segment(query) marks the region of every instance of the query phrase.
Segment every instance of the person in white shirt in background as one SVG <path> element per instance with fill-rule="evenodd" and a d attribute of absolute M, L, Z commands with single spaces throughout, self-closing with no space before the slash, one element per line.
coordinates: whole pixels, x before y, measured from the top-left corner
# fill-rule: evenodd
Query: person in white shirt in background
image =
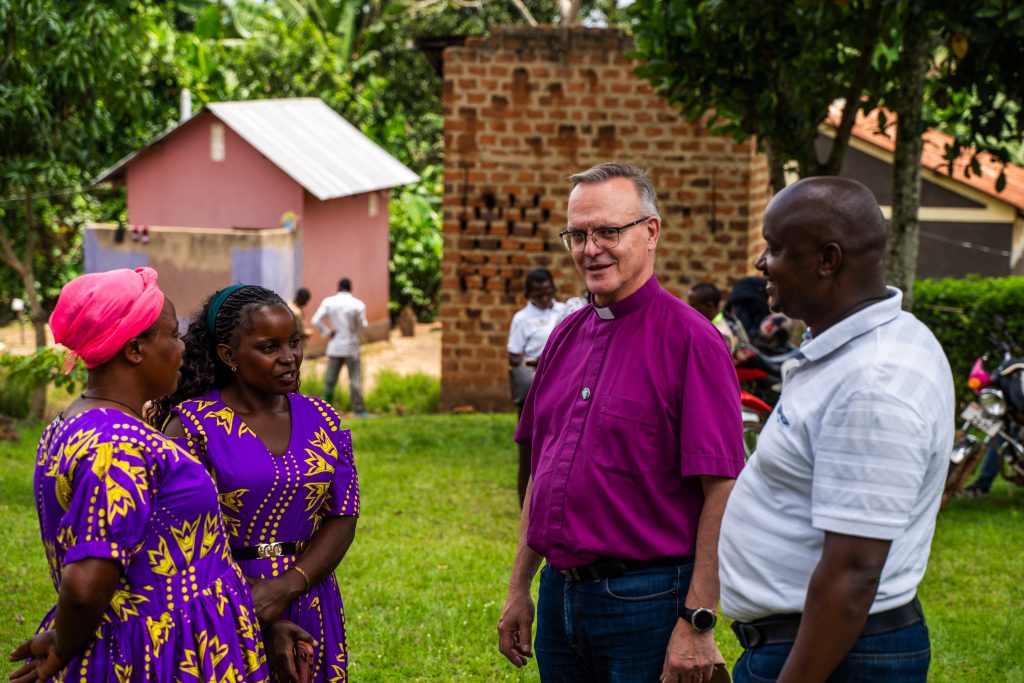
<path fill-rule="evenodd" d="M 534 374 L 537 361 L 552 331 L 564 316 L 565 304 L 555 301 L 556 289 L 552 274 L 546 268 L 536 268 L 526 275 L 524 293 L 528 303 L 514 315 L 511 323 L 507 348 L 509 356 L 509 371 L 512 399 L 520 413 Z M 531 465 L 531 450 L 519 443 L 519 458 L 518 491 L 520 506 L 522 506 Z"/>
<path fill-rule="evenodd" d="M 367 327 L 366 305 L 351 294 L 351 280 L 343 277 L 339 282 L 337 294 L 324 298 L 310 322 L 328 339 L 327 351 L 328 361 L 325 376 L 324 399 L 331 403 L 342 365 L 346 367 L 349 375 L 351 408 L 358 416 L 367 417 L 362 390 L 362 375 L 360 359 L 360 332 Z"/>

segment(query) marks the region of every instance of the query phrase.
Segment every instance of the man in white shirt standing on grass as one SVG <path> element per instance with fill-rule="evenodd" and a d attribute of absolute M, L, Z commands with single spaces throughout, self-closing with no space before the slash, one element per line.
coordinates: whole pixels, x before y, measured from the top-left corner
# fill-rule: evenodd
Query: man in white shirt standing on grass
<path fill-rule="evenodd" d="M 719 550 L 722 607 L 745 650 L 733 670 L 734 681 L 925 683 L 930 659 L 930 639 L 916 591 L 926 568 L 953 440 L 954 392 L 948 361 L 933 334 L 911 314 L 901 310 L 902 292 L 886 285 L 883 263 L 888 227 L 869 189 L 850 179 L 819 177 L 802 180 L 779 193 L 766 208 L 763 231 L 767 246 L 755 265 L 767 277 L 770 308 L 806 322 L 808 330 L 794 369 L 787 375 L 781 398 L 759 438 L 756 451 L 737 480 L 722 521 Z"/>
<path fill-rule="evenodd" d="M 361 417 L 367 417 L 362 390 L 362 375 L 360 359 L 360 332 L 367 327 L 366 305 L 351 294 L 351 280 L 343 277 L 339 282 L 337 294 L 324 298 L 310 322 L 328 339 L 327 352 L 328 359 L 325 377 L 325 400 L 331 403 L 342 365 L 346 366 L 349 376 L 351 410 Z"/>

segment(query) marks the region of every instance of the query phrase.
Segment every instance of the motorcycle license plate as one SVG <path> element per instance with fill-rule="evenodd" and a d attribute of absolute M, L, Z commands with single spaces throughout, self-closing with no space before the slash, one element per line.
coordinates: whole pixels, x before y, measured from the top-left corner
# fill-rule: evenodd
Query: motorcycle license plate
<path fill-rule="evenodd" d="M 964 410 L 961 414 L 961 418 L 965 420 L 985 433 L 990 437 L 996 436 L 1001 430 L 1001 421 L 993 419 L 985 415 L 978 403 L 972 401 Z"/>

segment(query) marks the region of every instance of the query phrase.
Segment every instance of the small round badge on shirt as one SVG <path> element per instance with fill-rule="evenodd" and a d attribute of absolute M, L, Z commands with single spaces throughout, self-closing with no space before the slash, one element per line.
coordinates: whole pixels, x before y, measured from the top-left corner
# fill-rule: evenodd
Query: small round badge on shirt
<path fill-rule="evenodd" d="M 588 387 L 584 387 L 582 390 L 581 395 L 582 400 L 586 401 L 587 399 L 588 401 L 591 396 L 591 391 Z"/>

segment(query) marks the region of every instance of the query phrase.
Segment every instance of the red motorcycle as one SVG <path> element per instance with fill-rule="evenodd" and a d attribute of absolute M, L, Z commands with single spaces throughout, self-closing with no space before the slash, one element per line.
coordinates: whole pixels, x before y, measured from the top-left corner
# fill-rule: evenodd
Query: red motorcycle
<path fill-rule="evenodd" d="M 743 438 L 745 457 L 748 460 L 755 450 L 759 435 L 772 410 L 771 406 L 752 394 L 741 389 L 740 393 L 743 430 Z"/>
<path fill-rule="evenodd" d="M 969 375 L 967 384 L 977 398 L 966 406 L 960 416 L 963 421 L 957 434 L 955 443 L 950 455 L 949 471 L 942 499 L 942 506 L 964 485 L 974 472 L 994 441 L 1001 464 L 1001 474 L 1008 482 L 1024 487 L 1024 385 L 1024 357 L 1014 356 L 1015 344 L 1008 332 L 1002 318 L 996 317 L 994 321 L 999 335 L 989 333 L 988 337 L 993 349 L 976 360 Z M 995 370 L 989 373 L 985 367 L 993 356 L 1002 358 Z"/>
<path fill-rule="evenodd" d="M 734 354 L 738 361 L 735 368 L 741 388 L 740 394 L 742 407 L 743 437 L 745 454 L 748 459 L 754 452 L 760 432 L 779 397 L 782 385 L 783 365 L 799 352 L 795 349 L 779 355 L 768 355 L 751 345 L 741 343 Z"/>

